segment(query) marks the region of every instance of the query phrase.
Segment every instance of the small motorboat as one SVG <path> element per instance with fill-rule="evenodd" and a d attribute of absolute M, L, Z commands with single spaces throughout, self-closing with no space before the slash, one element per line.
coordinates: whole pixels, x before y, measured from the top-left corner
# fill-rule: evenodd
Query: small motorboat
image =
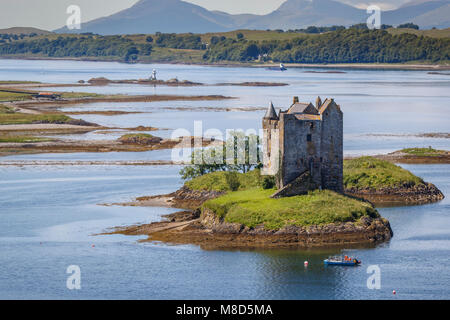
<path fill-rule="evenodd" d="M 279 67 L 273 67 L 275 66 L 269 67 L 268 66 L 267 70 L 276 71 L 287 71 L 287 69 L 283 63 L 280 63 Z"/>
<path fill-rule="evenodd" d="M 324 264 L 327 265 L 350 266 L 356 266 L 361 264 L 361 261 L 356 259 L 357 258 L 353 258 L 346 256 L 334 256 L 336 257 L 331 257 L 325 260 L 324 259 Z"/>

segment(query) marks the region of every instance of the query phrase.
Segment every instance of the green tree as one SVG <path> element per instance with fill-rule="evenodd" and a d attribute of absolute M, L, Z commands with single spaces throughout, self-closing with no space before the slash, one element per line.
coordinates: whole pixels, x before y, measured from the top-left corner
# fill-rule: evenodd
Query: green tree
<path fill-rule="evenodd" d="M 409 22 L 409 23 L 400 24 L 397 28 L 407 28 L 419 30 L 419 26 L 413 23 Z"/>

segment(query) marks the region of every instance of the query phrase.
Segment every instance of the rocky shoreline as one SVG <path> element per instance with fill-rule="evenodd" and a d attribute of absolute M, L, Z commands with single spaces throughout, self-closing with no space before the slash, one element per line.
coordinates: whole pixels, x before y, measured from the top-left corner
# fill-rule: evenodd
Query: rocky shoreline
<path fill-rule="evenodd" d="M 350 196 L 364 199 L 380 206 L 393 205 L 416 205 L 436 202 L 444 199 L 444 195 L 434 184 L 428 183 L 424 183 L 424 184 L 412 186 L 405 186 L 397 188 L 390 188 L 372 189 L 368 188 L 364 189 L 358 188 L 345 189 L 345 193 Z"/>
<path fill-rule="evenodd" d="M 116 233 L 128 235 L 145 235 L 149 237 L 145 241 L 159 241 L 177 244 L 195 244 L 207 249 L 220 248 L 256 248 L 263 247 L 267 248 L 286 247 L 313 247 L 373 245 L 388 241 L 393 235 L 389 222 L 381 217 L 372 217 L 365 216 L 355 222 L 335 223 L 302 227 L 298 226 L 290 226 L 277 230 L 267 230 L 262 225 L 254 228 L 249 228 L 244 225 L 226 222 L 212 211 L 202 205 L 205 201 L 222 196 L 226 192 L 193 190 L 185 186 L 175 192 L 164 195 L 136 198 L 133 202 L 114 205 L 168 207 L 189 210 L 166 216 L 167 220 L 150 224 L 116 228 L 110 233 Z M 367 201 L 378 206 L 413 205 L 430 203 L 442 200 L 444 196 L 440 190 L 432 183 L 425 183 L 417 185 L 406 185 L 396 188 L 365 189 L 357 188 L 345 189 L 345 195 Z"/>
<path fill-rule="evenodd" d="M 285 66 L 289 68 L 313 68 L 326 69 L 330 68 L 366 70 L 377 69 L 404 70 L 445 71 L 450 70 L 450 66 L 442 64 L 419 64 L 397 63 L 337 63 L 333 64 L 295 63 L 286 63 Z M 220 62 L 216 63 L 202 62 L 194 62 L 172 61 L 160 60 L 156 59 L 151 61 L 140 61 L 139 64 L 156 64 L 187 65 L 221 67 L 238 67 L 259 68 L 278 67 L 278 64 L 270 63 L 259 63 L 259 64 L 244 62 Z M 12 56 L 6 55 L 0 55 L 0 59 L 21 60 L 52 60 L 71 61 L 110 62 L 112 59 L 103 59 L 99 57 L 58 57 L 38 56 L 20 55 L 21 54 Z M 119 60 L 112 60 L 119 63 L 129 64 L 128 63 L 118 59 Z"/>
<path fill-rule="evenodd" d="M 207 84 L 185 80 L 172 79 L 166 80 L 137 79 L 123 80 L 112 80 L 102 77 L 97 78 L 93 78 L 87 81 L 88 85 L 97 86 L 101 86 L 111 84 L 135 84 L 142 85 L 165 86 L 170 86 L 175 87 L 182 86 L 186 87 L 199 86 L 206 86 Z M 286 83 L 270 82 L 259 82 L 255 81 L 253 82 L 229 83 L 221 83 L 211 84 L 211 86 L 239 86 L 262 87 L 267 87 L 286 86 L 290 85 Z M 86 82 L 84 80 L 80 80 L 78 84 L 81 85 L 86 85 Z"/>
<path fill-rule="evenodd" d="M 262 226 L 254 228 L 249 228 L 239 224 L 226 223 L 209 210 L 203 210 L 202 214 L 199 209 L 192 211 L 184 211 L 166 216 L 166 221 L 126 227 L 119 227 L 110 232 L 103 234 L 148 235 L 148 238 L 141 241 L 150 242 L 157 241 L 174 244 L 191 244 L 198 245 L 204 249 L 228 249 L 233 248 L 238 249 L 247 248 L 310 248 L 342 246 L 372 246 L 390 240 L 394 234 L 387 219 L 364 217 L 355 223 L 350 222 L 346 223 L 332 224 L 304 227 L 291 226 L 276 230 L 267 230 Z"/>
<path fill-rule="evenodd" d="M 151 196 L 143 197 L 136 198 L 136 200 L 132 202 L 119 204 L 119 205 L 132 206 L 159 206 L 175 208 L 182 209 L 195 210 L 201 206 L 205 201 L 216 198 L 226 193 L 225 192 L 211 191 L 197 191 L 191 190 L 185 186 L 176 191 L 172 193 L 164 195 Z"/>
<path fill-rule="evenodd" d="M 394 235 L 387 219 L 364 217 L 356 222 L 338 223 L 304 227 L 291 226 L 276 230 L 268 230 L 261 226 L 250 228 L 240 224 L 227 223 L 213 212 L 205 208 L 199 209 L 203 202 L 221 196 L 225 192 L 209 191 L 194 191 L 184 186 L 172 194 L 137 198 L 134 202 L 121 204 L 121 205 L 170 207 L 188 210 L 166 216 L 167 220 L 155 223 L 116 228 L 107 234 L 142 235 L 149 236 L 145 241 L 159 241 L 176 244 L 192 244 L 199 245 L 205 249 L 234 248 L 258 248 L 301 247 L 305 248 L 350 245 L 372 245 L 388 241 Z"/>
<path fill-rule="evenodd" d="M 416 155 L 404 153 L 400 151 L 395 152 L 383 155 L 379 155 L 375 156 L 375 158 L 395 163 L 410 164 L 450 164 L 450 151 L 445 151 L 441 154 L 434 155 L 430 156 L 422 155 Z"/>

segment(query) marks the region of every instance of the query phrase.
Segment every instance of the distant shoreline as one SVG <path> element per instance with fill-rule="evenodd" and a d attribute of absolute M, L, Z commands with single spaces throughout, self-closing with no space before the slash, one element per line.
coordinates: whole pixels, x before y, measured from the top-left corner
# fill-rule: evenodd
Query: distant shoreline
<path fill-rule="evenodd" d="M 314 64 L 292 63 L 284 63 L 286 68 L 308 68 L 331 69 L 350 69 L 373 70 L 399 70 L 397 71 L 408 70 L 437 71 L 450 70 L 450 65 L 428 64 L 396 64 L 360 63 L 349 63 L 327 64 Z M 215 67 L 238 67 L 261 68 L 269 68 L 278 67 L 279 63 L 255 64 L 233 62 L 219 63 L 206 63 L 183 62 L 153 61 L 151 62 L 139 62 L 135 64 L 157 64 L 180 65 L 210 66 Z M 66 61 L 102 62 L 109 62 L 126 63 L 122 61 L 111 59 L 103 59 L 94 57 L 90 58 L 74 58 L 68 57 L 60 58 L 44 57 L 0 56 L 0 60 L 44 60 L 53 61 L 57 60 Z"/>

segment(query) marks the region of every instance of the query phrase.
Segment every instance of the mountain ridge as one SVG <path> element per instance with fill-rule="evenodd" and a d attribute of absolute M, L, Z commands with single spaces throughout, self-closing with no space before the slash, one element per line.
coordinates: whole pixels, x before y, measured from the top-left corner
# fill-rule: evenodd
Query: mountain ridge
<path fill-rule="evenodd" d="M 271 13 L 265 15 L 245 14 L 231 14 L 220 11 L 211 11 L 197 5 L 180 0 L 141 0 L 131 7 L 109 16 L 96 19 L 82 24 L 82 30 L 69 30 L 65 27 L 54 31 L 59 32 L 79 33 L 90 32 L 107 35 L 163 32 L 168 33 L 188 33 L 222 32 L 240 29 L 299 29 L 314 26 L 350 25 L 365 22 L 369 16 L 366 11 L 335 0 L 288 0 Z M 438 27 L 450 27 L 450 0 L 417 0 L 408 3 L 394 10 L 382 11 L 382 23 L 396 25 L 407 22 L 414 22 L 425 28 Z"/>

